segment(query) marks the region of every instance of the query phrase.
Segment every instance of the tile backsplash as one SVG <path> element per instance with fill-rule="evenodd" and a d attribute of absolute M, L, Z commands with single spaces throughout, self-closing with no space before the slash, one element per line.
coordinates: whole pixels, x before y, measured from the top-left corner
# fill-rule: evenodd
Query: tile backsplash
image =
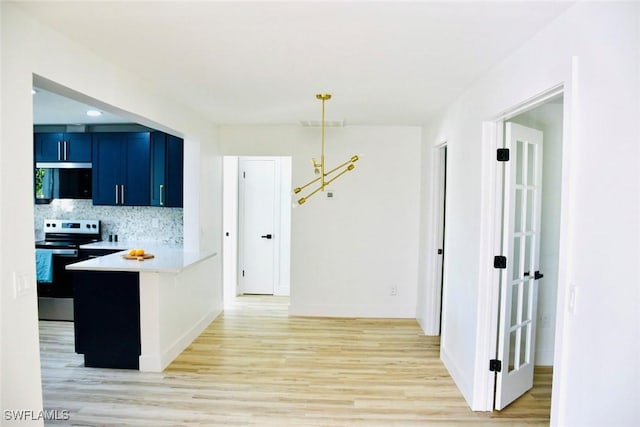
<path fill-rule="evenodd" d="M 96 219 L 101 221 L 102 239 L 107 241 L 110 234 L 117 234 L 120 241 L 151 242 L 166 243 L 176 245 L 183 245 L 183 208 L 170 208 L 131 206 L 94 206 L 91 200 L 54 199 L 50 204 L 38 204 L 34 206 L 34 216 L 35 236 L 36 240 L 44 239 L 43 219 L 81 219 L 92 220 Z M 157 219 L 157 227 L 152 226 Z"/>

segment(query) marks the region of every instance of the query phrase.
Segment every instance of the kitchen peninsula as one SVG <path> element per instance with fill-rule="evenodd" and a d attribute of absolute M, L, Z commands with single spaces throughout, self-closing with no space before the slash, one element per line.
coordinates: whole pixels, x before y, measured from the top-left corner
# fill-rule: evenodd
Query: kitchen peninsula
<path fill-rule="evenodd" d="M 142 245 L 148 253 L 152 253 L 154 257 L 143 261 L 124 259 L 125 250 L 68 265 L 67 270 L 73 271 L 76 352 L 85 355 L 85 366 L 97 367 L 139 369 L 141 371 L 160 372 L 174 360 L 222 311 L 222 295 L 217 295 L 211 274 L 217 268 L 213 258 L 218 254 L 212 251 L 187 251 L 179 247 Z M 100 242 L 82 246 L 81 249 L 98 250 L 115 250 L 128 248 L 127 243 Z"/>

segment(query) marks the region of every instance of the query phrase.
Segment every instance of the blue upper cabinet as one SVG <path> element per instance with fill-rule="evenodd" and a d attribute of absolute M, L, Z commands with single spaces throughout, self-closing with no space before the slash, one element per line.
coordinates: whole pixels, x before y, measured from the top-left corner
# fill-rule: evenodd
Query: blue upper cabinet
<path fill-rule="evenodd" d="M 183 207 L 183 160 L 184 156 L 183 139 L 160 132 L 152 132 L 151 137 L 151 206 L 176 207 Z"/>
<path fill-rule="evenodd" d="M 150 179 L 151 175 L 150 158 L 150 150 L 151 144 L 149 132 L 111 132 L 107 133 L 95 133 L 93 139 L 93 204 L 98 205 L 148 206 L 150 202 Z"/>
<path fill-rule="evenodd" d="M 88 133 L 34 133 L 34 154 L 36 162 L 92 162 L 92 134 Z"/>

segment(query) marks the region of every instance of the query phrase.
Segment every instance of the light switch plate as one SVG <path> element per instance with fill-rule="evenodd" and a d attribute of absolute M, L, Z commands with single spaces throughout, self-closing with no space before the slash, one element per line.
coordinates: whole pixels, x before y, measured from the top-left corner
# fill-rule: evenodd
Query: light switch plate
<path fill-rule="evenodd" d="M 28 274 L 13 272 L 13 281 L 14 295 L 14 299 L 22 298 L 30 294 L 35 289 L 34 282 Z"/>

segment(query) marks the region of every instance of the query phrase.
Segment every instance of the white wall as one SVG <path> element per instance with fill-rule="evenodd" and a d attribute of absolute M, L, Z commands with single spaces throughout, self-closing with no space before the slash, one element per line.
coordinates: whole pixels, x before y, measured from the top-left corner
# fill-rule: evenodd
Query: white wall
<path fill-rule="evenodd" d="M 0 173 L 0 194 L 2 198 L 2 209 L 0 214 L 1 292 L 2 339 L 1 346 L 2 409 L 20 409 L 37 411 L 42 408 L 33 245 L 32 166 L 32 81 L 35 74 L 139 117 L 141 123 L 173 132 L 185 138 L 185 246 L 217 249 L 220 253 L 221 195 L 221 159 L 218 153 L 216 128 L 192 111 L 177 104 L 174 99 L 165 96 L 145 78 L 131 75 L 38 23 L 3 1 L 1 7 L 2 77 L 1 110 Z M 32 290 L 20 298 L 14 299 L 12 282 L 14 274 L 33 285 Z M 221 287 L 220 268 L 203 278 L 213 287 Z M 33 425 L 42 425 L 36 420 Z"/>
<path fill-rule="evenodd" d="M 337 180 L 332 187 L 336 196 L 334 200 L 324 199 L 322 193 L 316 194 L 303 205 L 293 208 L 291 239 L 291 314 L 302 315 L 394 317 L 415 317 L 415 301 L 417 277 L 417 264 L 420 175 L 420 129 L 415 127 L 351 127 L 326 129 L 326 163 L 328 167 L 339 164 L 357 153 L 360 157 L 355 169 Z M 295 126 L 220 126 L 220 137 L 223 153 L 230 155 L 291 156 L 293 186 L 299 186 L 314 178 L 310 159 L 320 155 L 320 129 Z M 390 296 L 390 287 L 397 286 L 397 296 Z"/>
<path fill-rule="evenodd" d="M 485 407 L 477 398 L 484 392 L 476 387 L 476 378 L 487 376 L 488 355 L 480 355 L 478 338 L 487 332 L 477 329 L 479 319 L 478 304 L 492 284 L 478 282 L 479 270 L 485 268 L 490 259 L 481 259 L 480 225 L 492 219 L 481 208 L 484 196 L 494 189 L 481 188 L 483 169 L 494 165 L 481 165 L 482 121 L 493 120 L 509 109 L 559 84 L 565 84 L 565 97 L 562 177 L 564 185 L 562 200 L 558 306 L 551 421 L 552 425 L 572 426 L 607 425 L 627 426 L 640 424 L 640 409 L 636 402 L 640 392 L 640 377 L 636 356 L 640 351 L 640 292 L 636 270 L 640 260 L 639 235 L 639 116 L 640 72 L 639 35 L 640 3 L 579 2 L 475 83 L 467 92 L 452 104 L 430 128 L 432 145 L 446 139 L 449 147 L 449 168 L 446 245 L 448 252 L 442 344 L 443 360 L 469 403 L 475 407 Z M 570 287 L 576 287 L 575 310 L 568 310 Z"/>
<path fill-rule="evenodd" d="M 548 103 L 508 120 L 543 131 L 543 170 L 541 220 L 540 271 L 544 274 L 544 278 L 539 281 L 539 287 L 536 336 L 535 347 L 535 364 L 549 366 L 553 364 L 555 332 L 555 320 L 558 284 L 560 227 L 562 146 L 562 113 L 563 107 L 562 102 Z"/>

